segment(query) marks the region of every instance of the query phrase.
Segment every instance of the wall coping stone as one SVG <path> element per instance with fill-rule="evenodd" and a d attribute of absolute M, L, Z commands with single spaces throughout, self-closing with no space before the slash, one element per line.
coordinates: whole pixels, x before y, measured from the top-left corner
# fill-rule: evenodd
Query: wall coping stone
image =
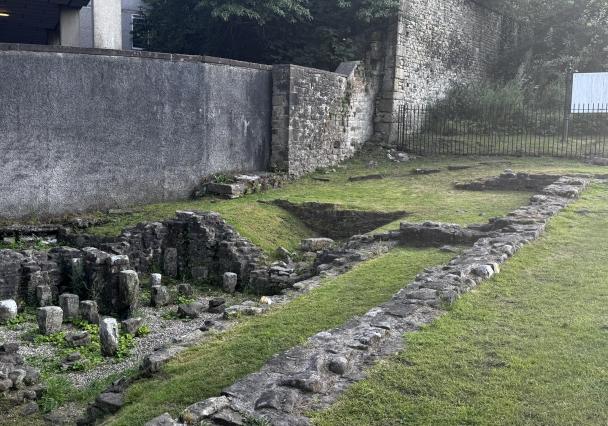
<path fill-rule="evenodd" d="M 115 50 L 105 49 L 42 45 L 11 43 L 0 43 L 0 52 L 7 52 L 11 51 L 41 53 L 76 54 L 100 56 L 136 58 L 144 59 L 165 60 L 173 62 L 196 62 L 217 65 L 221 65 L 262 70 L 271 71 L 273 67 L 268 65 L 202 55 L 197 55 L 175 54 L 158 52 Z"/>

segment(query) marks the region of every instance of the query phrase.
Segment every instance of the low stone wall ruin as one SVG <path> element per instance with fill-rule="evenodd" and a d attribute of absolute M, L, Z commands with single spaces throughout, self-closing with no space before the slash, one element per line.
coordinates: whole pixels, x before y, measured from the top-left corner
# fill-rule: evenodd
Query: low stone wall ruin
<path fill-rule="evenodd" d="M 510 170 L 507 170 L 499 176 L 487 179 L 481 179 L 471 182 L 459 183 L 455 183 L 455 188 L 464 190 L 479 191 L 499 190 L 506 191 L 541 191 L 547 186 L 558 180 L 561 176 L 549 174 L 542 174 L 516 173 Z"/>

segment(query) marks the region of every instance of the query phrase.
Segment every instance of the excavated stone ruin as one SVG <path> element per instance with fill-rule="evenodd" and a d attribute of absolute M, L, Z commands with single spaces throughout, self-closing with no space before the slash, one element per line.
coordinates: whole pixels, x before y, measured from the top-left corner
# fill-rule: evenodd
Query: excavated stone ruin
<path fill-rule="evenodd" d="M 276 205 L 287 211 L 297 217 L 308 227 L 316 233 L 322 236 L 340 240 L 349 238 L 354 235 L 365 234 L 395 221 L 403 218 L 410 214 L 404 211 L 384 212 L 340 209 L 336 204 L 318 203 L 313 202 L 298 204 L 292 203 L 286 200 L 275 200 L 271 203 Z"/>
<path fill-rule="evenodd" d="M 500 265 L 504 263 L 526 244 L 540 237 L 549 220 L 577 198 L 589 183 L 589 178 L 573 177 L 561 177 L 544 187 L 540 193 L 532 197 L 529 205 L 518 209 L 502 218 L 498 218 L 477 230 L 479 238 L 472 246 L 443 266 L 428 269 L 417 276 L 416 280 L 401 290 L 389 301 L 350 321 L 342 327 L 320 333 L 309 339 L 307 343 L 275 356 L 259 371 L 244 377 L 215 397 L 194 404 L 185 409 L 176 421 L 168 413 L 150 421 L 148 426 L 194 424 L 242 424 L 255 419 L 279 426 L 311 424 L 305 413 L 327 407 L 351 384 L 365 378 L 365 369 L 380 358 L 395 353 L 403 347 L 403 333 L 415 331 L 445 313 L 445 304 L 451 304 L 459 297 L 500 272 Z M 411 238 L 401 234 L 417 236 L 432 229 L 434 234 L 467 239 L 475 237 L 454 226 L 428 226 L 415 229 L 406 224 L 401 230 L 364 238 L 384 240 L 396 239 L 404 242 Z"/>

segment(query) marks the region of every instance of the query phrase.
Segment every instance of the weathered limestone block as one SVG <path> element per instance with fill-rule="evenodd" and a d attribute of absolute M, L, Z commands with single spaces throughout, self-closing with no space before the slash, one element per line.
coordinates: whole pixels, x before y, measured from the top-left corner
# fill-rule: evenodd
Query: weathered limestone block
<path fill-rule="evenodd" d="M 0 324 L 5 324 L 16 317 L 18 313 L 18 308 L 14 299 L 10 299 L 0 301 Z"/>
<path fill-rule="evenodd" d="M 120 292 L 121 271 L 130 270 L 130 264 L 128 256 L 124 255 L 112 255 L 108 261 L 108 279 L 106 284 L 104 287 L 103 298 L 102 311 L 111 312 L 124 308 L 122 305 L 122 298 Z"/>
<path fill-rule="evenodd" d="M 52 304 L 52 290 L 50 286 L 46 285 L 38 285 L 36 288 L 36 298 L 38 307 L 43 307 L 48 306 Z"/>
<path fill-rule="evenodd" d="M 234 293 L 236 290 L 237 285 L 238 281 L 238 278 L 237 274 L 231 272 L 227 272 L 223 274 L 223 290 L 229 293 Z"/>
<path fill-rule="evenodd" d="M 96 301 L 87 300 L 80 302 L 80 314 L 82 319 L 92 324 L 97 324 L 99 321 L 99 317 L 98 306 Z"/>
<path fill-rule="evenodd" d="M 40 333 L 44 335 L 54 334 L 60 331 L 63 320 L 63 311 L 60 307 L 52 306 L 46 306 L 38 309 L 37 314 L 37 320 L 39 328 Z"/>
<path fill-rule="evenodd" d="M 137 272 L 130 270 L 120 271 L 119 278 L 119 301 L 118 306 L 120 307 L 119 312 L 121 316 L 126 317 L 133 314 L 138 307 L 139 299 L 139 292 L 140 288 L 138 275 Z"/>
<path fill-rule="evenodd" d="M 142 366 L 144 371 L 149 374 L 153 374 L 159 372 L 163 365 L 167 363 L 177 355 L 186 349 L 184 346 L 173 345 L 166 348 L 160 349 L 145 357 Z"/>
<path fill-rule="evenodd" d="M 182 283 L 177 286 L 177 288 L 178 294 L 186 297 L 190 297 L 194 295 L 194 291 L 191 285 L 186 283 Z"/>
<path fill-rule="evenodd" d="M 341 376 L 345 374 L 348 370 L 349 363 L 347 358 L 340 356 L 336 356 L 329 361 L 328 365 L 328 369 L 332 372 Z"/>
<path fill-rule="evenodd" d="M 34 304 L 37 302 L 36 293 L 36 288 L 40 285 L 46 284 L 48 280 L 48 272 L 46 275 L 36 263 L 32 261 L 31 263 L 22 266 L 22 275 L 23 279 L 21 292 L 28 304 Z"/>
<path fill-rule="evenodd" d="M 85 283 L 85 279 L 84 262 L 82 258 L 78 257 L 74 257 L 69 260 L 69 264 L 68 271 L 71 288 L 75 291 L 79 291 L 75 289 L 82 289 Z"/>
<path fill-rule="evenodd" d="M 226 308 L 225 299 L 221 298 L 214 298 L 209 301 L 209 307 L 208 311 L 209 313 L 220 314 L 224 312 Z"/>
<path fill-rule="evenodd" d="M 106 392 L 101 394 L 96 398 L 94 405 L 99 408 L 102 412 L 111 414 L 115 413 L 120 410 L 124 404 L 124 399 L 122 393 L 110 392 Z"/>
<path fill-rule="evenodd" d="M 103 290 L 108 281 L 108 270 L 107 263 L 111 256 L 107 253 L 92 247 L 83 248 L 84 259 L 85 278 L 90 292 L 88 296 L 96 299 L 96 301 L 100 302 L 99 297 L 103 294 Z"/>
<path fill-rule="evenodd" d="M 169 247 L 165 249 L 163 257 L 163 272 L 167 275 L 174 278 L 178 276 L 178 253 L 176 248 Z"/>
<path fill-rule="evenodd" d="M 199 318 L 203 312 L 206 308 L 205 304 L 198 302 L 192 303 L 179 305 L 177 313 L 180 318 Z"/>
<path fill-rule="evenodd" d="M 22 263 L 26 260 L 25 256 L 12 250 L 4 249 L 0 251 L 0 299 L 7 299 L 17 297 L 20 289 L 22 279 L 21 268 Z"/>
<path fill-rule="evenodd" d="M 179 426 L 180 424 L 173 419 L 169 413 L 165 413 L 145 423 L 144 426 Z"/>
<path fill-rule="evenodd" d="M 72 347 L 80 347 L 89 345 L 91 342 L 91 338 L 88 332 L 84 331 L 74 332 L 66 335 L 65 340 L 68 345 Z"/>
<path fill-rule="evenodd" d="M 157 273 L 154 273 L 150 275 L 150 286 L 153 287 L 162 285 L 162 275 Z"/>
<path fill-rule="evenodd" d="M 142 327 L 143 323 L 143 319 L 138 317 L 139 318 L 130 318 L 121 322 L 121 328 L 122 332 L 126 334 L 135 335 L 140 328 Z"/>
<path fill-rule="evenodd" d="M 25 387 L 24 380 L 27 374 L 27 373 L 24 369 L 18 368 L 19 369 L 14 369 L 8 374 L 8 378 L 12 381 L 12 388 L 15 389 L 21 389 Z"/>
<path fill-rule="evenodd" d="M 329 248 L 335 243 L 334 240 L 327 238 L 309 238 L 311 239 L 306 239 L 301 242 L 301 250 L 309 252 L 314 252 L 324 250 Z"/>
<path fill-rule="evenodd" d="M 153 286 L 151 289 L 151 305 L 154 307 L 161 307 L 165 306 L 169 304 L 171 299 L 170 294 L 166 286 Z"/>
<path fill-rule="evenodd" d="M 63 315 L 66 320 L 74 320 L 79 318 L 79 307 L 80 303 L 79 296 L 74 294 L 65 293 L 59 296 L 59 305 L 63 311 Z"/>
<path fill-rule="evenodd" d="M 118 324 L 116 319 L 112 318 L 106 318 L 101 321 L 100 325 L 100 329 L 101 351 L 103 355 L 108 357 L 116 355 L 118 350 L 119 342 L 119 337 Z"/>
<path fill-rule="evenodd" d="M 212 398 L 193 404 L 185 409 L 181 416 L 181 420 L 188 424 L 197 424 L 216 413 L 230 406 L 230 402 L 227 397 L 223 396 L 220 397 Z"/>

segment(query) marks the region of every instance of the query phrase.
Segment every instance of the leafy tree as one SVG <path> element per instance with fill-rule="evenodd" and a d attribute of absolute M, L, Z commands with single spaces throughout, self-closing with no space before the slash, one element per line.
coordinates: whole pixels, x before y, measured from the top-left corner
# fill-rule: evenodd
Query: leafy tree
<path fill-rule="evenodd" d="M 177 53 L 203 54 L 259 62 L 274 63 L 287 62 L 329 69 L 334 69 L 340 61 L 356 59 L 367 44 L 367 35 L 395 13 L 400 0 L 179 0 L 145 0 L 144 14 L 146 18 L 145 36 L 151 50 L 166 51 Z"/>
<path fill-rule="evenodd" d="M 521 23 L 525 35 L 517 47 L 503 56 L 497 66 L 497 74 L 505 79 L 514 78 L 518 73 L 527 93 L 532 93 L 534 98 L 545 103 L 553 103 L 562 102 L 564 90 L 565 73 L 570 67 L 579 71 L 608 71 L 608 0 L 482 0 L 485 4 L 513 17 Z"/>

